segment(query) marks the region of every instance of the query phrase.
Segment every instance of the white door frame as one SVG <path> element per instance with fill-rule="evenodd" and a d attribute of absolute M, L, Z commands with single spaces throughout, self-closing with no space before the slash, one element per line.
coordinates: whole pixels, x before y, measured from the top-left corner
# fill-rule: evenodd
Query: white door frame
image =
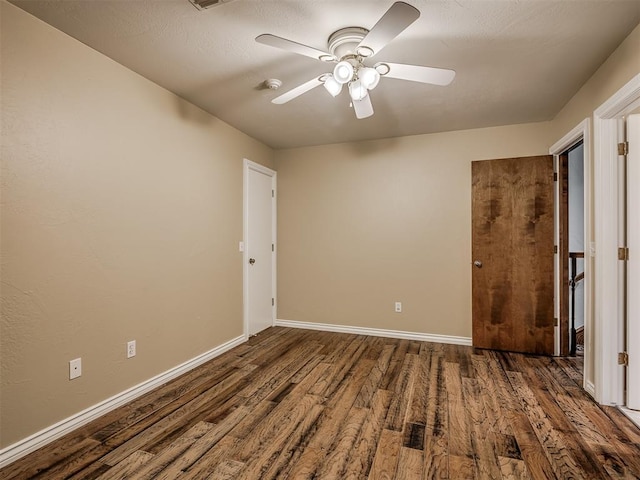
<path fill-rule="evenodd" d="M 586 118 L 552 146 L 548 152 L 554 156 L 554 170 L 558 173 L 559 156 L 581 140 L 583 141 L 584 181 L 584 230 L 583 234 L 585 248 L 584 275 L 584 323 L 585 345 L 584 357 L 588 359 L 592 352 L 591 320 L 592 316 L 591 285 L 592 281 L 591 262 L 594 253 L 591 248 L 591 200 L 592 196 L 591 187 L 591 157 L 590 152 L 591 146 L 590 119 Z M 560 305 L 561 271 L 559 261 L 560 256 L 558 251 L 554 259 L 555 266 L 554 271 L 554 300 L 555 318 L 560 318 Z M 560 180 L 555 184 L 555 206 L 554 219 L 555 244 L 559 246 L 560 212 Z M 590 362 L 584 362 L 583 387 L 593 396 L 593 390 L 591 366 Z M 555 355 L 560 355 L 560 325 L 555 327 Z"/>
<path fill-rule="evenodd" d="M 249 174 L 250 170 L 256 171 L 271 177 L 272 185 L 272 243 L 274 246 L 272 257 L 272 297 L 274 300 L 274 304 L 272 308 L 272 326 L 277 318 L 277 276 L 276 265 L 277 247 L 276 239 L 277 233 L 276 229 L 277 223 L 277 172 L 257 163 L 251 161 L 245 158 L 243 161 L 243 333 L 245 340 L 249 338 L 249 311 L 247 299 L 248 299 L 249 281 L 249 260 L 247 248 L 247 238 L 249 226 L 249 193 L 248 189 L 249 181 Z"/>
<path fill-rule="evenodd" d="M 621 193 L 619 159 L 617 152 L 618 134 L 618 119 L 631 112 L 640 105 L 640 74 L 638 74 L 594 111 L 594 182 L 595 269 L 597 278 L 595 294 L 594 341 L 594 398 L 600 403 L 610 405 L 623 405 L 625 401 L 624 396 L 624 367 L 617 364 L 617 353 L 624 350 L 623 285 L 621 266 L 617 253 L 620 228 L 625 219 L 621 217 L 624 213 L 619 207 Z M 585 355 L 585 365 L 588 359 Z"/>

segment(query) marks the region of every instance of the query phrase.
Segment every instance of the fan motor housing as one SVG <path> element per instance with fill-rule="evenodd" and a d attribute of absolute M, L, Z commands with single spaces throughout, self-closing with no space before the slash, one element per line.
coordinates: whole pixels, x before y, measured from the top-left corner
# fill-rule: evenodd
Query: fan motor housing
<path fill-rule="evenodd" d="M 339 60 L 348 55 L 356 55 L 356 48 L 362 40 L 370 31 L 361 27 L 346 27 L 331 34 L 328 41 L 329 52 Z"/>

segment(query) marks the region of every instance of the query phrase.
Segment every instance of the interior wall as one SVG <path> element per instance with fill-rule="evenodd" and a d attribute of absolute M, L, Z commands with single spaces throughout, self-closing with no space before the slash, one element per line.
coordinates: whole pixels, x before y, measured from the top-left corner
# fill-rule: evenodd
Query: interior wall
<path fill-rule="evenodd" d="M 552 122 L 552 129 L 555 139 L 561 138 L 587 117 L 592 117 L 594 111 L 635 76 L 640 72 L 640 25 L 638 25 L 599 68 L 593 75 L 561 110 Z"/>
<path fill-rule="evenodd" d="M 2 282 L 0 447 L 4 447 L 243 334 L 242 305 L 242 254 L 237 251 L 242 235 L 242 157 L 273 167 L 273 150 L 4 1 L 1 7 L 2 113 L 1 230 Z M 69 382 L 69 360 L 82 357 L 82 377 Z M 126 341 L 137 340 L 137 357 L 126 360 Z"/>
<path fill-rule="evenodd" d="M 550 142 L 548 122 L 511 126 L 276 151 L 279 196 L 278 209 L 278 319 L 466 337 L 471 337 L 471 161 L 546 154 Z M 393 313 L 396 300 L 402 302 L 403 313 Z"/>

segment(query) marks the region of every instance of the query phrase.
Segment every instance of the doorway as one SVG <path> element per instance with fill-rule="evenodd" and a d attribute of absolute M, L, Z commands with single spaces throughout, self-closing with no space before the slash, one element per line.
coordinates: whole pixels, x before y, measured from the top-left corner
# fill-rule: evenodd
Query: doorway
<path fill-rule="evenodd" d="M 584 257 L 580 263 L 576 255 L 576 278 L 574 280 L 581 290 L 582 298 L 575 297 L 575 315 L 582 318 L 582 329 L 578 332 L 579 320 L 576 321 L 576 338 L 579 333 L 582 341 L 583 365 L 583 388 L 594 397 L 593 364 L 589 356 L 594 354 L 593 324 L 591 292 L 593 264 L 595 252 L 595 245 L 590 235 L 591 229 L 592 207 L 590 152 L 591 140 L 591 122 L 587 117 L 550 148 L 549 153 L 554 155 L 554 164 L 559 177 L 556 187 L 555 235 L 558 252 L 555 257 L 555 315 L 558 320 L 555 335 L 555 355 L 568 355 L 570 351 L 571 328 L 569 324 L 571 311 L 570 306 L 571 302 L 570 267 L 572 261 L 569 254 L 569 189 L 569 153 L 573 150 L 572 159 L 582 157 L 582 203 L 577 198 L 575 203 L 582 204 L 582 233 Z M 573 223 L 575 236 L 580 236 L 580 222 L 577 218 Z M 580 195 L 580 186 L 575 186 L 572 193 L 576 197 Z M 579 184 L 580 175 L 576 173 L 573 178 Z M 580 245 L 572 245 L 577 253 Z M 578 273 L 582 273 L 582 277 L 577 277 Z M 578 310 L 582 306 L 582 313 Z"/>
<path fill-rule="evenodd" d="M 582 356 L 584 351 L 585 299 L 584 290 L 585 264 L 585 195 L 584 172 L 584 143 L 582 138 L 556 157 L 558 175 L 559 219 L 559 253 L 560 281 L 559 338 L 560 348 L 558 354 L 562 356 Z M 581 362 L 575 362 L 581 368 Z"/>
<path fill-rule="evenodd" d="M 276 172 L 263 166 L 245 159 L 244 164 L 244 252 L 243 256 L 244 264 L 243 270 L 244 286 L 244 331 L 246 337 L 254 335 L 274 324 L 276 306 Z"/>

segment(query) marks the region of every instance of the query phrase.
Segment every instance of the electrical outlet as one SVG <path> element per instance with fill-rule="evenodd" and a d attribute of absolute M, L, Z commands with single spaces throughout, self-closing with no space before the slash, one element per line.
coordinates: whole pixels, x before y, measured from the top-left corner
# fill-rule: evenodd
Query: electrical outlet
<path fill-rule="evenodd" d="M 131 358 L 135 356 L 136 356 L 136 342 L 134 339 L 133 341 L 129 341 L 127 344 L 127 358 Z"/>
<path fill-rule="evenodd" d="M 397 313 L 401 313 L 402 311 L 402 303 L 400 302 L 395 302 L 395 312 Z"/>
<path fill-rule="evenodd" d="M 72 380 L 81 376 L 82 372 L 81 358 L 76 358 L 78 359 L 71 360 L 69 363 L 69 379 Z"/>

